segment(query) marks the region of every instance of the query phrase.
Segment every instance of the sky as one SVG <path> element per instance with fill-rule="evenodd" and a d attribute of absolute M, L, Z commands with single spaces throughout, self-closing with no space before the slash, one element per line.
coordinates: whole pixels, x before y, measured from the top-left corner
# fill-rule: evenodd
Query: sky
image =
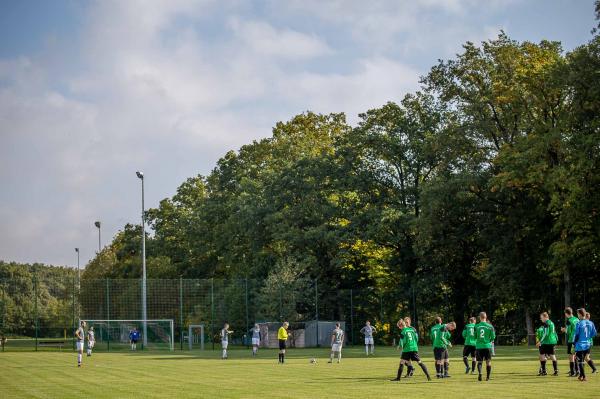
<path fill-rule="evenodd" d="M 502 29 L 513 39 L 536 41 L 547 39 L 561 41 L 566 51 L 588 41 L 594 24 L 592 0 L 380 0 L 274 0 L 270 1 L 154 0 L 77 1 L 0 0 L 0 260 L 76 266 L 75 246 L 80 248 L 82 268 L 98 249 L 98 232 L 93 221 L 101 220 L 103 246 L 127 223 L 141 222 L 141 184 L 135 173 L 138 169 L 145 173 L 145 207 L 156 207 L 163 198 L 170 197 L 187 177 L 209 173 L 222 155 L 254 140 L 270 136 L 273 125 L 307 110 L 322 113 L 345 112 L 350 123 L 355 124 L 360 113 L 418 90 L 420 78 L 440 59 L 451 59 L 466 41 L 480 42 L 496 37 Z"/>

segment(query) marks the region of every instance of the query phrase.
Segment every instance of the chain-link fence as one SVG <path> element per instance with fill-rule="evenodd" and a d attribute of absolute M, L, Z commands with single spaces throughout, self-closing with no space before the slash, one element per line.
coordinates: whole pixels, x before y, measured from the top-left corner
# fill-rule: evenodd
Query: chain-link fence
<path fill-rule="evenodd" d="M 437 314 L 444 314 L 444 308 L 428 308 L 417 306 L 425 301 L 416 290 L 382 294 L 371 288 L 351 289 L 336 289 L 320 284 L 318 280 L 304 280 L 291 283 L 274 284 L 252 279 L 148 279 L 147 284 L 147 320 L 173 320 L 175 349 L 188 349 L 188 325 L 204 325 L 206 347 L 210 349 L 219 340 L 218 335 L 224 323 L 228 322 L 234 331 L 230 341 L 234 344 L 246 344 L 245 336 L 254 323 L 290 321 L 292 329 L 301 329 L 308 321 L 344 321 L 348 344 L 360 344 L 363 339 L 360 330 L 368 319 L 377 328 L 376 341 L 381 344 L 392 345 L 397 337 L 396 319 L 410 315 L 423 343 L 428 343 L 428 330 Z M 79 320 L 108 320 L 112 336 L 127 336 L 122 330 L 142 319 L 142 285 L 139 279 L 118 279 L 84 280 L 79 284 L 76 278 L 43 280 L 34 278 L 0 280 L 0 336 L 7 338 L 4 349 L 55 350 L 74 348 L 73 333 Z M 506 345 L 527 343 L 526 331 L 498 331 Z M 98 350 L 113 350 L 127 347 L 102 342 L 103 332 L 98 332 Z M 119 320 L 127 320 L 131 322 L 120 325 Z M 460 343 L 460 330 L 455 334 Z M 167 331 L 161 327 L 158 331 Z"/>

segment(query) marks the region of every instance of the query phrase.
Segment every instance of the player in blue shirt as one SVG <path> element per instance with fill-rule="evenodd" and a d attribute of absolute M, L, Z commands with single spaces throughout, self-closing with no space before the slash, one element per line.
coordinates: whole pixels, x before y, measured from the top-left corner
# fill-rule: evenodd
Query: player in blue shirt
<path fill-rule="evenodd" d="M 587 355 L 590 353 L 592 339 L 596 336 L 597 333 L 594 324 L 589 320 L 585 320 L 586 311 L 583 307 L 577 310 L 579 321 L 576 327 L 574 340 L 577 362 L 579 363 L 580 373 L 578 380 L 582 381 L 586 381 L 586 379 L 584 367 Z"/>
<path fill-rule="evenodd" d="M 130 331 L 129 336 L 131 346 L 131 350 L 134 351 L 137 349 L 137 343 L 139 339 L 140 335 L 139 331 L 134 327 L 133 330 Z"/>

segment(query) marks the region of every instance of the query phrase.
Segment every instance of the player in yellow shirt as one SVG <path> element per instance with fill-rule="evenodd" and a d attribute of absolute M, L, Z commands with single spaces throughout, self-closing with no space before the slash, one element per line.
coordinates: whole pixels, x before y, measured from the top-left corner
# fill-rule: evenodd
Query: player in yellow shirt
<path fill-rule="evenodd" d="M 283 364 L 285 360 L 286 341 L 287 341 L 288 336 L 288 332 L 287 332 L 289 324 L 286 320 L 278 330 L 279 352 L 279 363 Z"/>

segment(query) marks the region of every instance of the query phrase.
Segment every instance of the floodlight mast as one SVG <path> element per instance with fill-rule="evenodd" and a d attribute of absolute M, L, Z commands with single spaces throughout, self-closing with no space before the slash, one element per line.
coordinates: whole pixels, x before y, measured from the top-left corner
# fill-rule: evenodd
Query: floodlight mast
<path fill-rule="evenodd" d="M 142 310 L 143 332 L 143 344 L 145 348 L 147 345 L 147 297 L 146 274 L 146 261 L 145 238 L 145 218 L 144 195 L 144 176 L 143 172 L 136 171 L 136 175 L 141 181 L 142 209 Z"/>

